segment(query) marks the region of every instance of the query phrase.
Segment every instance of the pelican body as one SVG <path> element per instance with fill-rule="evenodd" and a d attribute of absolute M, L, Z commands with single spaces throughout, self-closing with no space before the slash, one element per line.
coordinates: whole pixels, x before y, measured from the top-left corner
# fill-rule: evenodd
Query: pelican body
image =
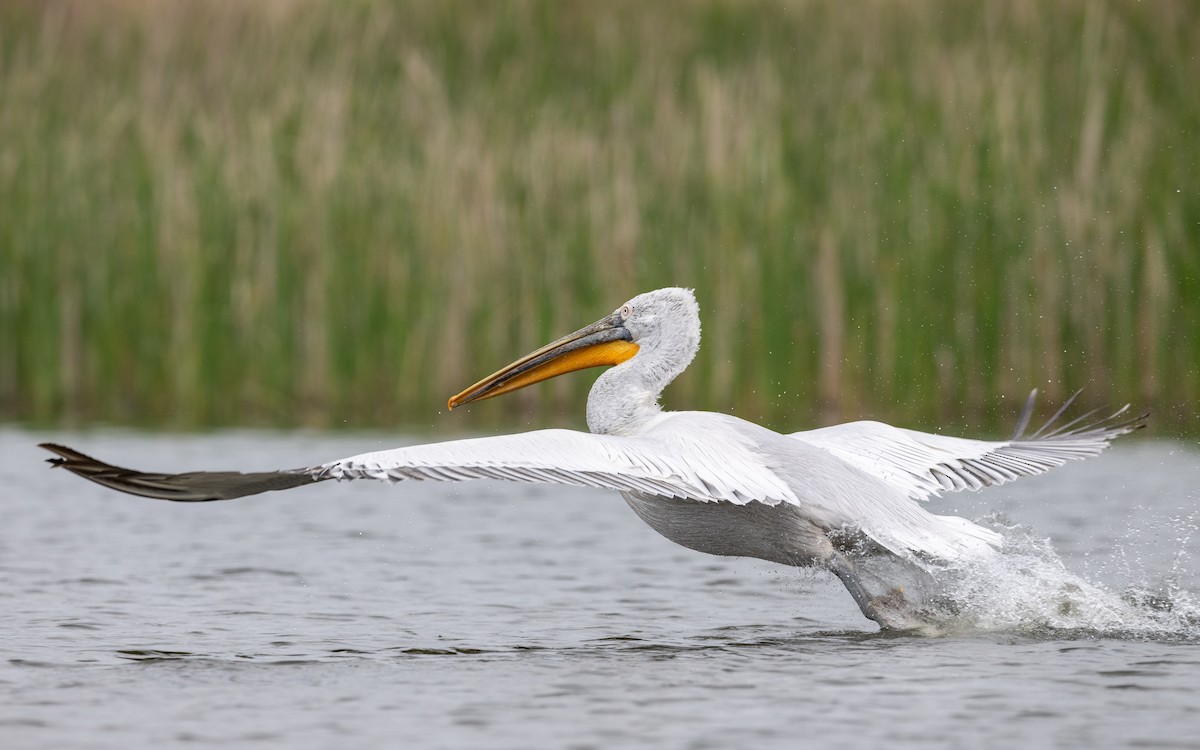
<path fill-rule="evenodd" d="M 911 629 L 924 624 L 898 588 L 880 586 L 863 572 L 873 559 L 887 558 L 929 573 L 993 554 L 1003 541 L 998 534 L 963 518 L 931 514 L 920 503 L 943 492 L 992 486 L 1099 453 L 1117 436 L 1141 427 L 1145 416 L 1122 421 L 1123 409 L 1107 418 L 1077 426 L 1091 414 L 1050 431 L 1070 401 L 1038 433 L 1022 439 L 1034 401 L 1031 394 L 1012 440 L 997 442 L 962 439 L 901 429 L 875 422 L 858 422 L 785 435 L 733 416 L 707 412 L 665 412 L 657 403 L 664 388 L 688 367 L 700 347 L 699 307 L 690 289 L 666 288 L 638 295 L 607 316 L 512 363 L 449 399 L 449 408 L 497 396 L 567 372 L 598 366 L 610 367 L 597 378 L 586 403 L 589 433 L 556 429 L 420 445 L 358 455 L 307 468 L 254 473 L 224 472 L 153 474 L 115 467 L 59 445 L 42 445 L 59 456 L 50 462 L 110 488 L 146 497 L 190 502 L 228 499 L 335 479 L 464 481 L 482 479 L 592 486 L 616 490 L 643 521 L 672 542 L 708 554 L 756 558 L 790 566 L 818 566 L 838 576 L 863 612 L 885 629 Z"/>

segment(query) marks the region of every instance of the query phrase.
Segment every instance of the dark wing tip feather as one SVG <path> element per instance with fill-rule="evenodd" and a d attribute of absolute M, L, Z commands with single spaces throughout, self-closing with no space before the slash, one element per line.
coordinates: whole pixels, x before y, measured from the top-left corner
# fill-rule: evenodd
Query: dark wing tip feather
<path fill-rule="evenodd" d="M 1146 427 L 1150 416 L 1149 410 L 1132 417 L 1121 418 L 1131 409 L 1131 404 L 1126 404 L 1105 417 L 1091 420 L 1098 413 L 1102 413 L 1103 407 L 1094 408 L 1062 424 L 1056 424 L 1082 393 L 1081 389 L 1072 394 L 1046 422 L 1041 428 L 1028 437 L 1022 437 L 1031 415 L 1037 391 L 1034 389 L 1021 412 L 1016 431 L 1010 441 L 1014 443 L 1040 443 L 1086 439 L 1108 442 L 1117 437 Z"/>
<path fill-rule="evenodd" d="M 1071 460 L 1083 459 L 1098 455 L 1116 438 L 1146 427 L 1149 411 L 1127 418 L 1130 406 L 1126 405 L 1105 417 L 1092 419 L 1101 410 L 1094 409 L 1059 426 L 1054 426 L 1081 393 L 1074 393 L 1039 430 L 1028 436 L 1023 436 L 1032 414 L 1036 389 L 1024 404 L 1013 439 L 997 444 L 983 456 L 940 463 L 930 471 L 943 490 L 977 489 L 1006 482 L 1020 477 L 1037 475 Z"/>
<path fill-rule="evenodd" d="M 63 468 L 85 479 L 122 492 L 139 496 L 181 502 L 200 502 L 226 500 L 267 491 L 288 489 L 312 483 L 320 480 L 303 471 L 276 471 L 251 473 L 229 472 L 196 472 L 177 474 L 147 473 L 108 464 L 64 446 L 51 443 L 43 443 L 38 446 L 58 455 L 47 460 L 55 468 Z"/>
<path fill-rule="evenodd" d="M 1046 422 L 1043 426 L 1034 433 L 1029 439 L 1034 440 L 1038 439 L 1043 436 L 1043 433 L 1063 415 L 1082 393 L 1082 388 L 1072 394 Z M 1084 419 L 1092 413 L 1090 413 L 1078 419 Z"/>
<path fill-rule="evenodd" d="M 38 447 L 42 448 L 58 455 L 58 458 L 47 459 L 47 462 L 59 467 L 69 461 L 93 461 L 95 460 L 68 447 L 52 443 L 41 443 Z"/>
<path fill-rule="evenodd" d="M 1051 430 L 1045 431 L 1055 420 L 1051 420 L 1039 433 L 1044 433 L 1030 440 L 1051 442 L 1084 439 L 1101 440 L 1106 443 L 1120 436 L 1145 428 L 1148 424 L 1150 413 L 1146 411 L 1131 417 L 1126 416 L 1132 405 L 1127 404 L 1108 415 L 1097 419 L 1091 419 L 1098 413 L 1102 413 L 1102 408 L 1096 408 Z"/>
<path fill-rule="evenodd" d="M 1033 388 L 1026 400 L 1016 426 L 1010 440 L 1019 440 L 1028 427 L 1034 408 L 1038 392 L 1038 388 Z"/>

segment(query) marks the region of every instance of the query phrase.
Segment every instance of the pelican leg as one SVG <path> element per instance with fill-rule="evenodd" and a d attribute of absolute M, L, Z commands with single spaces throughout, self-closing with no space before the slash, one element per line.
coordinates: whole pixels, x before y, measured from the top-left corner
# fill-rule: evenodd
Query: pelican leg
<path fill-rule="evenodd" d="M 902 588 L 896 587 L 882 595 L 874 596 L 868 592 L 853 561 L 837 550 L 832 550 L 826 561 L 828 568 L 845 586 L 866 617 L 876 622 L 885 630 L 907 630 L 924 629 L 929 625 L 915 616 L 911 611 Z"/>

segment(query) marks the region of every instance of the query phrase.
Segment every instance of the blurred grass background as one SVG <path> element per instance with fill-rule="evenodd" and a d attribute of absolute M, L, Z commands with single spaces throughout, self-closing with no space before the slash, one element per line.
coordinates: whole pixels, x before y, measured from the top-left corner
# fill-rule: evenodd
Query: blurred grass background
<path fill-rule="evenodd" d="M 1086 385 L 1088 400 L 1150 406 L 1161 431 L 1200 432 L 1200 3 L 1101 0 L 912 1 L 448 2 L 0 1 L 0 420 L 58 424 L 392 426 L 466 430 L 489 424 L 580 423 L 590 376 L 569 377 L 444 417 L 447 396 L 543 342 L 598 318 L 638 292 L 670 284 L 696 287 L 706 326 L 701 355 L 665 397 L 668 407 L 727 410 L 785 429 L 866 415 L 916 426 L 942 424 L 990 429 L 1008 425 L 1032 386 L 1056 401 Z"/>

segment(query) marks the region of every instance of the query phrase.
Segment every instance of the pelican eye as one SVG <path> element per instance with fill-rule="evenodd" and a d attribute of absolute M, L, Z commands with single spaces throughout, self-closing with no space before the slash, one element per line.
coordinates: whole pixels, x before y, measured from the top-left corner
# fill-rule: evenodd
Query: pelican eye
<path fill-rule="evenodd" d="M 630 304 L 624 304 L 620 310 L 620 315 L 623 320 L 627 320 L 632 314 L 633 310 Z"/>

